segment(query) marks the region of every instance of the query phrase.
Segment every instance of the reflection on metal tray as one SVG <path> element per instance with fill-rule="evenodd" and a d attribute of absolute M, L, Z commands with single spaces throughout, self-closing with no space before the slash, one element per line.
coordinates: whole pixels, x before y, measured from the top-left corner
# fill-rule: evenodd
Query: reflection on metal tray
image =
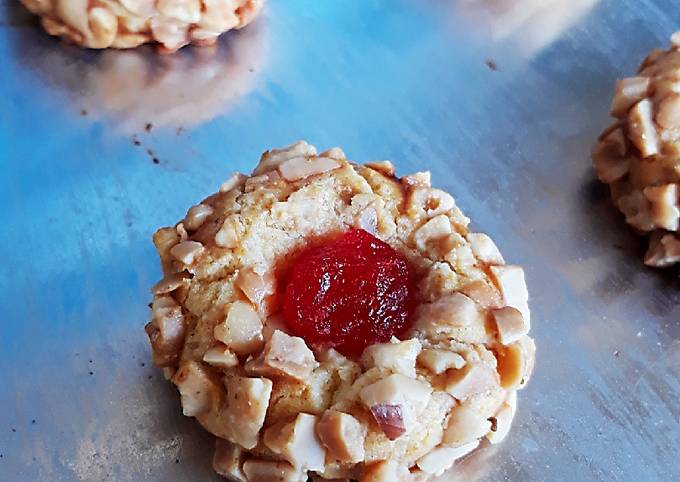
<path fill-rule="evenodd" d="M 644 268 L 640 245 L 608 202 L 606 189 L 594 181 L 589 158 L 591 143 L 605 124 L 614 79 L 632 72 L 649 49 L 666 44 L 680 13 L 677 3 L 669 0 L 494 1 L 392 0 L 328 2 L 281 0 L 269 2 L 267 14 L 248 29 L 226 35 L 215 50 L 186 49 L 172 57 L 157 58 L 150 48 L 132 52 L 93 52 L 62 45 L 42 33 L 14 1 L 0 0 L 0 72 L 4 93 L 0 100 L 0 188 L 4 215 L 0 238 L 0 366 L 3 375 L 0 396 L 0 480 L 166 481 L 217 480 L 210 468 L 212 440 L 192 420 L 181 417 L 175 392 L 150 365 L 144 330 L 150 287 L 160 274 L 149 234 L 180 217 L 187 206 L 211 192 L 232 170 L 249 170 L 262 150 L 304 138 L 320 147 L 339 145 L 355 160 L 393 159 L 402 173 L 430 168 L 437 185 L 453 193 L 477 230 L 490 232 L 509 261 L 526 266 L 539 359 L 533 380 L 522 393 L 512 433 L 502 445 L 483 448 L 465 459 L 440 480 L 671 480 L 680 477 L 680 285 L 676 275 Z"/>

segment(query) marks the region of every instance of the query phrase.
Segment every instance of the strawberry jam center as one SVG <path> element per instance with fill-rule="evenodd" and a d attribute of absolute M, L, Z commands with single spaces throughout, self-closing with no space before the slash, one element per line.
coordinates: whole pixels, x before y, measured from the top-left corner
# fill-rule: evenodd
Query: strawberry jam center
<path fill-rule="evenodd" d="M 334 240 L 321 246 L 311 248 L 301 253 L 290 273 L 286 287 L 283 310 L 289 328 L 294 334 L 303 338 L 310 344 L 331 347 L 346 355 L 359 355 L 367 345 L 387 341 L 393 336 L 398 336 L 406 330 L 414 306 L 413 299 L 414 289 L 407 264 L 403 257 L 388 245 L 364 230 L 353 229 Z"/>

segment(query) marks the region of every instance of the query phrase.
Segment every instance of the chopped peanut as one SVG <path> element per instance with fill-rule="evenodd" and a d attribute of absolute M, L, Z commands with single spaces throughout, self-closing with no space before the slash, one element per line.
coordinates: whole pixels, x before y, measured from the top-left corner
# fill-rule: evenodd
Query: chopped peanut
<path fill-rule="evenodd" d="M 176 259 L 186 266 L 191 265 L 197 257 L 201 255 L 205 249 L 201 243 L 194 241 L 184 241 L 177 244 L 170 249 L 170 254 Z"/>
<path fill-rule="evenodd" d="M 389 438 L 395 438 L 410 430 L 415 423 L 415 419 L 428 403 L 432 389 L 427 383 L 407 377 L 401 374 L 393 374 L 363 388 L 359 394 L 362 402 L 372 413 L 374 417 Z"/>
<path fill-rule="evenodd" d="M 523 335 L 527 334 L 529 330 L 520 311 L 515 308 L 509 306 L 498 309 L 492 310 L 491 314 L 496 326 L 499 340 L 503 345 L 508 345 L 518 340 Z"/>
<path fill-rule="evenodd" d="M 610 111 L 614 117 L 621 117 L 625 115 L 629 108 L 647 96 L 649 92 L 650 82 L 650 77 L 631 77 L 617 81 L 616 88 Z"/>
<path fill-rule="evenodd" d="M 187 230 L 194 231 L 200 228 L 207 218 L 213 214 L 214 210 L 211 206 L 203 204 L 199 204 L 189 209 L 185 218 L 183 222 Z"/>
<path fill-rule="evenodd" d="M 376 233 L 378 221 L 378 215 L 374 207 L 367 207 L 359 213 L 356 222 L 357 227 L 366 231 L 372 234 Z"/>
<path fill-rule="evenodd" d="M 422 172 L 417 172 L 413 174 L 405 176 L 401 178 L 401 183 L 408 188 L 419 187 L 431 187 L 431 173 L 428 171 L 424 171 Z"/>
<path fill-rule="evenodd" d="M 660 102 L 656 116 L 656 121 L 662 128 L 669 129 L 675 129 L 680 128 L 680 95 L 673 93 L 667 96 Z"/>
<path fill-rule="evenodd" d="M 454 291 L 458 285 L 459 280 L 459 276 L 451 267 L 447 262 L 436 262 L 430 267 L 426 277 L 420 281 L 420 288 L 424 302 L 432 302 L 441 297 Z"/>
<path fill-rule="evenodd" d="M 359 480 L 362 482 L 406 482 L 409 480 L 410 476 L 408 468 L 395 461 L 389 460 L 384 461 L 380 461 L 367 466 Z"/>
<path fill-rule="evenodd" d="M 380 161 L 370 162 L 365 164 L 366 166 L 379 172 L 386 176 L 391 177 L 395 175 L 396 171 L 395 167 L 392 162 L 387 160 L 382 160 L 384 161 Z"/>
<path fill-rule="evenodd" d="M 214 337 L 223 343 L 238 355 L 245 355 L 257 352 L 261 349 L 264 343 L 262 330 L 263 326 L 262 322 L 259 316 L 249 303 L 242 301 L 234 301 L 229 307 L 224 321 L 215 326 L 214 331 Z"/>
<path fill-rule="evenodd" d="M 245 269 L 240 272 L 236 282 L 237 287 L 242 290 L 245 295 L 253 304 L 262 318 L 266 318 L 272 314 L 275 309 L 276 279 L 271 272 L 261 275 L 250 269 Z"/>
<path fill-rule="evenodd" d="M 189 361 L 182 365 L 173 377 L 172 381 L 177 387 L 180 393 L 182 406 L 184 415 L 190 417 L 199 415 L 212 410 L 218 406 L 223 395 L 222 389 L 209 373 L 203 365 L 197 362 Z"/>
<path fill-rule="evenodd" d="M 185 227 L 183 222 L 179 222 L 175 227 L 177 234 L 179 234 L 180 238 L 180 242 L 185 242 L 188 238 L 188 233 Z"/>
<path fill-rule="evenodd" d="M 493 418 L 492 430 L 487 433 L 486 436 L 490 443 L 497 444 L 503 441 L 509 432 L 516 410 L 516 392 L 513 391 L 509 400 L 503 403 Z"/>
<path fill-rule="evenodd" d="M 317 153 L 315 148 L 304 141 L 298 141 L 296 143 L 281 149 L 273 149 L 264 153 L 261 158 L 259 164 L 253 172 L 253 175 L 257 176 L 277 168 L 281 164 L 286 161 L 298 157 L 307 157 L 316 156 Z"/>
<path fill-rule="evenodd" d="M 200 11 L 201 7 L 200 0 L 185 0 L 181 1 L 173 0 L 157 0 L 157 8 L 160 13 L 166 17 L 175 19 L 187 23 L 196 23 L 200 18 Z"/>
<path fill-rule="evenodd" d="M 651 202 L 651 216 L 655 226 L 670 231 L 677 231 L 679 227 L 680 215 L 680 210 L 678 206 L 679 197 L 678 184 L 673 183 L 656 186 L 648 186 L 643 191 L 644 196 Z"/>
<path fill-rule="evenodd" d="M 385 435 L 390 440 L 394 440 L 400 437 L 406 432 L 406 428 L 404 420 L 405 415 L 404 414 L 405 409 L 402 405 L 382 404 L 378 404 L 370 407 L 371 414 Z"/>
<path fill-rule="evenodd" d="M 478 305 L 468 297 L 460 293 L 452 293 L 454 294 L 444 296 L 432 303 L 425 303 L 420 306 L 416 312 L 415 317 L 414 328 L 429 334 L 444 333 L 449 332 L 451 327 L 462 327 L 483 325 L 484 317 Z"/>
<path fill-rule="evenodd" d="M 476 258 L 483 263 L 493 265 L 500 265 L 505 264 L 505 261 L 497 247 L 491 238 L 487 235 L 483 233 L 470 233 L 466 236 L 468 241 Z"/>
<path fill-rule="evenodd" d="M 469 363 L 459 370 L 452 370 L 447 372 L 446 391 L 458 400 L 463 400 L 472 396 L 489 391 L 499 386 L 498 374 L 490 368 L 480 364 L 474 363 Z"/>
<path fill-rule="evenodd" d="M 213 458 L 213 468 L 217 474 L 221 475 L 231 482 L 248 482 L 242 468 L 244 457 L 243 452 L 241 448 L 223 439 L 217 438 L 215 450 Z"/>
<path fill-rule="evenodd" d="M 153 242 L 161 258 L 164 259 L 168 257 L 171 249 L 173 247 L 180 242 L 180 238 L 175 229 L 170 227 L 158 229 L 153 236 Z"/>
<path fill-rule="evenodd" d="M 233 173 L 232 176 L 220 185 L 219 192 L 227 192 L 232 190 L 238 187 L 241 187 L 245 182 L 247 177 L 240 173 Z"/>
<path fill-rule="evenodd" d="M 347 158 L 343 150 L 339 147 L 333 147 L 319 153 L 319 157 L 324 157 L 339 160 L 343 160 Z"/>
<path fill-rule="evenodd" d="M 109 9 L 102 7 L 95 7 L 90 9 L 88 13 L 90 30 L 92 35 L 90 42 L 92 48 L 105 48 L 111 46 L 116 38 L 118 27 L 118 18 Z"/>
<path fill-rule="evenodd" d="M 364 440 L 366 433 L 366 428 L 355 418 L 351 415 L 334 410 L 327 410 L 317 424 L 316 431 L 321 441 L 328 451 L 330 457 L 343 463 L 358 463 L 364 461 Z"/>
<path fill-rule="evenodd" d="M 278 171 L 274 170 L 275 171 L 268 171 L 263 174 L 247 178 L 245 182 L 245 191 L 250 192 L 254 191 L 258 189 L 264 189 L 267 185 L 272 183 L 278 181 L 281 177 Z"/>
<path fill-rule="evenodd" d="M 505 266 L 492 266 L 490 270 L 494 277 L 496 282 L 500 289 L 505 305 L 513 307 L 520 311 L 528 328 L 530 327 L 530 313 L 528 305 L 528 292 L 523 269 L 518 266 L 509 265 Z"/>
<path fill-rule="evenodd" d="M 640 153 L 643 157 L 649 157 L 659 153 L 659 140 L 653 118 L 653 107 L 652 103 L 648 98 L 637 103 L 628 113 L 628 120 L 629 126 L 628 135 L 631 141 L 639 149 Z"/>
<path fill-rule="evenodd" d="M 214 240 L 216 245 L 220 247 L 232 249 L 238 247 L 238 233 L 237 228 L 238 222 L 236 214 L 225 218 L 221 227 L 215 235 Z"/>
<path fill-rule="evenodd" d="M 460 293 L 465 295 L 478 304 L 480 308 L 493 308 L 503 306 L 503 301 L 502 296 L 498 289 L 492 283 L 487 280 L 483 280 L 479 279 L 466 284 L 458 290 Z"/>
<path fill-rule="evenodd" d="M 622 178 L 629 172 L 631 164 L 631 157 L 629 156 L 624 132 L 621 127 L 616 127 L 603 134 L 593 150 L 592 154 L 594 165 L 598 178 L 605 183 L 612 183 Z"/>
<path fill-rule="evenodd" d="M 519 340 L 499 351 L 497 355 L 498 366 L 497 369 L 500 376 L 500 383 L 503 388 L 510 390 L 521 388 L 527 384 L 533 370 L 535 355 L 535 345 L 532 339 L 525 335 L 519 338 Z"/>
<path fill-rule="evenodd" d="M 158 366 L 168 366 L 174 364 L 179 356 L 183 344 L 186 333 L 186 325 L 181 307 L 172 297 L 165 295 L 155 297 L 152 306 L 152 320 L 146 325 L 145 330 L 150 340 L 152 346 L 154 363 Z"/>
<path fill-rule="evenodd" d="M 414 235 L 416 246 L 421 252 L 425 253 L 429 252 L 428 244 L 446 237 L 452 233 L 451 223 L 448 217 L 442 214 L 431 219 L 417 230 Z"/>
<path fill-rule="evenodd" d="M 449 417 L 448 425 L 444 431 L 442 444 L 448 446 L 457 447 L 477 440 L 484 436 L 491 430 L 492 426 L 491 422 L 485 418 L 483 414 L 466 404 L 462 404 L 453 408 Z"/>
<path fill-rule="evenodd" d="M 617 203 L 619 210 L 626 216 L 626 222 L 635 228 L 641 231 L 652 231 L 654 228 L 654 222 L 652 216 L 652 204 L 644 195 L 641 191 L 634 190 L 629 194 L 620 196 Z"/>
<path fill-rule="evenodd" d="M 306 413 L 300 413 L 293 422 L 280 424 L 269 427 L 265 432 L 263 439 L 264 443 L 271 451 L 280 456 L 296 468 L 319 471 L 324 470 L 325 450 L 318 438 L 315 431 L 317 417 Z"/>
<path fill-rule="evenodd" d="M 455 207 L 455 201 L 451 195 L 438 189 L 423 187 L 418 187 L 411 192 L 408 201 L 407 209 L 411 215 L 418 216 L 434 217 L 447 212 Z"/>
<path fill-rule="evenodd" d="M 238 365 L 239 361 L 235 353 L 230 350 L 227 346 L 221 345 L 212 348 L 205 353 L 203 357 L 203 361 L 213 366 L 224 369 L 234 367 Z"/>
<path fill-rule="evenodd" d="M 183 272 L 179 272 L 177 273 L 172 273 L 166 276 L 153 286 L 151 290 L 154 295 L 158 295 L 170 293 L 174 291 L 188 282 L 190 276 L 189 273 Z"/>
<path fill-rule="evenodd" d="M 297 157 L 288 160 L 279 165 L 278 169 L 281 175 L 285 180 L 292 181 L 296 181 L 314 175 L 320 174 L 341 167 L 337 160 L 331 158 L 319 157 L 305 158 L 307 157 Z"/>
<path fill-rule="evenodd" d="M 426 368 L 435 374 L 440 374 L 445 372 L 450 369 L 459 369 L 463 367 L 467 361 L 460 355 L 451 351 L 442 349 L 424 349 L 419 355 L 417 360 L 419 364 Z"/>
<path fill-rule="evenodd" d="M 679 47 L 680 45 L 680 31 L 677 31 L 672 34 L 670 39 L 671 43 L 674 47 Z"/>
<path fill-rule="evenodd" d="M 285 462 L 280 462 L 256 459 L 249 459 L 243 465 L 243 470 L 247 477 L 248 482 L 305 482 L 307 478 L 307 474 Z"/>
<path fill-rule="evenodd" d="M 287 376 L 304 382 L 319 365 L 311 351 L 307 346 L 302 338 L 291 336 L 277 329 L 266 343 L 263 353 L 258 358 L 246 365 L 246 369 L 256 373 L 273 376 Z"/>
<path fill-rule="evenodd" d="M 414 379 L 416 374 L 415 369 L 416 360 L 421 349 L 421 343 L 415 338 L 403 341 L 400 341 L 393 337 L 391 341 L 387 343 L 377 344 L 367 347 L 362 355 L 361 360 L 362 365 L 367 368 L 378 367 L 396 373 L 401 373 Z"/>
<path fill-rule="evenodd" d="M 231 440 L 247 449 L 252 449 L 257 445 L 259 432 L 263 425 L 271 394 L 273 385 L 270 380 L 262 378 L 251 378 L 236 376 L 225 377 L 224 384 L 227 390 L 227 418 L 232 435 Z"/>
<path fill-rule="evenodd" d="M 680 262 L 680 241 L 672 234 L 655 233 L 650 241 L 650 245 L 645 257 L 645 264 L 649 266 L 660 267 L 670 266 L 676 263 Z"/>
<path fill-rule="evenodd" d="M 464 445 L 453 447 L 438 447 L 434 449 L 429 453 L 419 459 L 417 462 L 418 467 L 426 473 L 438 476 L 443 474 L 447 470 L 452 467 L 456 460 L 466 455 L 475 449 L 479 445 L 479 441 L 475 440 Z"/>

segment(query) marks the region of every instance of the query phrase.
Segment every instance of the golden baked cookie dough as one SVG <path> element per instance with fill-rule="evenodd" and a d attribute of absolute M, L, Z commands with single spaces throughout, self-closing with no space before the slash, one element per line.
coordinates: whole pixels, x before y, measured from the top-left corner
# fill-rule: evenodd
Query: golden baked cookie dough
<path fill-rule="evenodd" d="M 637 75 L 617 81 L 610 114 L 617 120 L 602 133 L 593 151 L 593 161 L 599 179 L 610 186 L 611 195 L 615 205 L 625 216 L 626 222 L 641 234 L 650 236 L 649 248 L 645 257 L 645 264 L 656 267 L 670 266 L 680 261 L 680 239 L 678 235 L 680 215 L 678 186 L 680 182 L 680 31 L 672 36 L 670 49 L 664 51 L 656 49 L 650 53 L 639 68 Z"/>
<path fill-rule="evenodd" d="M 231 481 L 253 482 L 355 479 L 364 482 L 425 481 L 447 470 L 457 460 L 483 443 L 498 443 L 507 435 L 516 410 L 517 391 L 526 385 L 533 370 L 535 346 L 529 335 L 530 317 L 524 274 L 519 266 L 507 265 L 489 236 L 468 231 L 468 221 L 449 194 L 430 186 L 430 174 L 423 172 L 399 178 L 389 160 L 360 165 L 348 161 L 339 147 L 320 152 L 303 141 L 286 148 L 265 152 L 251 176 L 233 175 L 217 192 L 189 209 L 186 217 L 174 226 L 160 229 L 154 235 L 165 277 L 153 287 L 152 319 L 146 328 L 153 350 L 153 358 L 179 390 L 184 415 L 194 417 L 217 438 L 214 469 Z M 408 261 L 416 280 L 418 304 L 407 331 L 398 339 L 369 346 L 355 360 L 291 334 L 281 313 L 282 280 L 277 267 L 317 238 L 361 228 L 388 244 Z"/>
<path fill-rule="evenodd" d="M 129 49 L 151 42 L 157 42 L 161 51 L 172 52 L 188 44 L 208 45 L 214 43 L 220 34 L 233 29 L 240 29 L 252 21 L 263 6 L 264 0 L 20 0 L 30 11 L 40 16 L 43 27 L 49 34 L 61 37 L 80 46 L 96 49 L 111 48 Z"/>

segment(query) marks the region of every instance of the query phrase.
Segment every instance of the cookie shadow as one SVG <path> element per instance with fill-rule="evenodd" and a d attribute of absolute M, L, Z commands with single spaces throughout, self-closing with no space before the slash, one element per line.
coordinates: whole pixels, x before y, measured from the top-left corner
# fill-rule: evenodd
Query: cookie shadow
<path fill-rule="evenodd" d="M 147 125 L 170 130 L 195 127 L 228 113 L 241 99 L 261 88 L 261 74 L 268 67 L 269 51 L 269 28 L 266 16 L 258 18 L 244 29 L 223 33 L 215 45 L 203 47 L 187 46 L 172 54 L 159 55 L 151 44 L 128 50 L 99 50 L 85 49 L 48 35 L 41 28 L 37 19 L 19 5 L 7 7 L 10 18 L 26 18 L 25 23 L 8 38 L 20 68 L 33 74 L 39 82 L 45 84 L 74 111 L 95 121 L 102 120 L 112 124 L 115 130 L 124 134 L 143 133 Z"/>
<path fill-rule="evenodd" d="M 607 301 L 613 301 L 619 298 L 629 296 L 642 296 L 649 291 L 650 297 L 643 302 L 656 317 L 661 318 L 670 315 L 680 302 L 680 268 L 676 266 L 663 269 L 647 267 L 643 261 L 648 245 L 648 237 L 638 235 L 626 224 L 624 216 L 616 209 L 610 197 L 609 188 L 597 179 L 593 170 L 589 168 L 578 192 L 579 216 L 578 221 L 586 226 L 586 232 L 598 234 L 590 240 L 596 250 L 608 258 L 610 268 L 600 274 L 593 286 L 596 295 Z M 651 278 L 651 284 L 641 288 L 642 278 Z"/>

